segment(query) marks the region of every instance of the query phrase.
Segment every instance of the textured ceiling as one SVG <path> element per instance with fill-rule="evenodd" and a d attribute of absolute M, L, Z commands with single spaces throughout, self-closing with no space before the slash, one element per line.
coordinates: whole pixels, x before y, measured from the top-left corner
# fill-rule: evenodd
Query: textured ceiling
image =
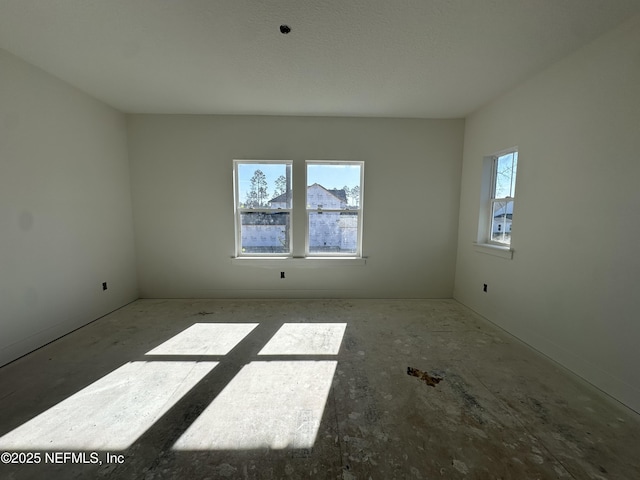
<path fill-rule="evenodd" d="M 0 47 L 16 55 L 125 112 L 156 113 L 278 114 L 444 118 L 463 117 L 488 101 L 632 16 L 640 13 L 640 0 L 159 0 L 0 0 Z M 291 26 L 291 33 L 283 36 L 278 29 L 283 22 Z"/>

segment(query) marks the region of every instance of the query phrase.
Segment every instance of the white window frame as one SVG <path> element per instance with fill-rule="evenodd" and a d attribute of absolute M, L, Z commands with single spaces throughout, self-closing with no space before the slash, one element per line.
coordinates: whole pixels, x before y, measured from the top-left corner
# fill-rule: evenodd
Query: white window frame
<path fill-rule="evenodd" d="M 497 198 L 494 196 L 496 191 L 496 186 L 498 179 L 498 159 L 507 155 L 515 153 L 516 165 L 520 157 L 519 157 L 517 148 L 511 148 L 493 156 L 493 164 L 491 170 L 491 197 L 489 200 L 489 237 L 486 242 L 491 245 L 496 245 L 509 248 L 511 247 L 511 228 L 509 228 L 509 243 L 497 241 L 493 239 L 493 222 L 494 218 L 493 214 L 494 210 L 494 204 L 502 202 L 506 204 L 512 201 L 514 211 L 516 206 L 515 187 L 514 189 L 513 196 L 508 196 L 501 198 Z M 518 171 L 516 166 L 516 173 L 511 175 L 516 178 L 513 180 L 517 182 Z M 511 218 L 511 225 L 513 225 L 513 211 L 512 209 Z M 503 234 L 507 232 L 506 226 L 503 233 Z"/>
<path fill-rule="evenodd" d="M 243 164 L 287 165 L 290 170 L 290 187 L 293 193 L 293 162 L 290 160 L 233 160 L 233 167 L 234 205 L 235 231 L 235 251 L 236 257 L 262 257 L 289 258 L 293 256 L 292 230 L 293 230 L 293 198 L 291 198 L 291 206 L 287 208 L 270 209 L 266 208 L 251 208 L 241 207 L 239 182 L 238 167 Z M 242 252 L 242 220 L 241 215 L 244 213 L 277 213 L 289 213 L 289 225 L 288 238 L 289 252 L 276 253 Z"/>
<path fill-rule="evenodd" d="M 482 174 L 477 238 L 474 244 L 475 250 L 480 253 L 488 254 L 509 259 L 513 259 L 514 246 L 513 237 L 510 237 L 510 244 L 493 241 L 492 236 L 493 204 L 499 201 L 513 201 L 515 211 L 515 196 L 503 198 L 495 198 L 496 179 L 497 169 L 497 158 L 513 153 L 518 153 L 518 164 L 520 164 L 521 158 L 519 147 L 515 146 L 483 157 Z M 518 172 L 516 170 L 516 181 Z M 511 221 L 513 222 L 513 212 Z"/>
<path fill-rule="evenodd" d="M 305 189 L 304 196 L 306 216 L 305 229 L 305 257 L 310 258 L 335 257 L 362 258 L 362 242 L 363 220 L 364 176 L 364 161 L 314 160 L 307 160 L 305 163 Z M 311 165 L 356 165 L 360 167 L 360 177 L 358 209 L 328 209 L 317 207 L 319 208 L 311 209 L 307 203 L 308 187 L 308 167 Z M 356 252 L 347 252 L 343 253 L 337 252 L 310 252 L 310 213 L 319 213 L 317 212 L 327 213 L 338 212 L 336 213 L 349 212 L 356 212 L 358 219 L 357 223 L 358 227 L 357 229 Z"/>

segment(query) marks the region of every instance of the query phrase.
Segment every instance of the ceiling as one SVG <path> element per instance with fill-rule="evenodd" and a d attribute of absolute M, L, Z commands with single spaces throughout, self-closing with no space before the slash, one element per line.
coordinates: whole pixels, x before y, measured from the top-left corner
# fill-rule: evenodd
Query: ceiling
<path fill-rule="evenodd" d="M 640 14 L 640 0 L 167 0 L 0 0 L 0 47 L 16 55 L 122 111 L 140 113 L 252 114 L 448 118 L 464 117 L 493 98 L 619 24 L 632 15 Z M 292 27 L 288 35 L 280 34 L 281 23 Z"/>

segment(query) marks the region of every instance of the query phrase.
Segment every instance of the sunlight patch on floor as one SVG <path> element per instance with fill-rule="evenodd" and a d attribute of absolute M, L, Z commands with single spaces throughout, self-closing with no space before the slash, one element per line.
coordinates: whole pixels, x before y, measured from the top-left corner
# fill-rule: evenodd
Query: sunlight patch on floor
<path fill-rule="evenodd" d="M 175 443 L 173 450 L 213 450 L 311 448 L 314 444 L 338 361 L 259 361 L 246 365 Z"/>
<path fill-rule="evenodd" d="M 342 340 L 347 324 L 345 323 L 285 323 L 264 347 L 259 353 L 259 355 L 338 355 Z"/>
<path fill-rule="evenodd" d="M 255 328 L 260 324 L 257 323 L 196 323 L 147 353 L 147 355 L 226 355 Z"/>
<path fill-rule="evenodd" d="M 150 362 L 132 362 L 126 364 L 54 406 L 0 438 L 0 450 L 123 450 L 130 446 L 207 374 L 216 366 L 218 362 L 204 362 L 154 361 Z"/>

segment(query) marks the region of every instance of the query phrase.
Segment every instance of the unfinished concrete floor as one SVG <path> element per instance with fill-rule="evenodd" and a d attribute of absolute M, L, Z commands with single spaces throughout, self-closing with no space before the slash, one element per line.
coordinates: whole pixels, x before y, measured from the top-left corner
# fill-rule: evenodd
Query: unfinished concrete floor
<path fill-rule="evenodd" d="M 0 451 L 18 452 L 3 460 L 40 463 L 0 465 L 0 479 L 122 478 L 127 479 L 519 479 L 640 479 L 640 416 L 628 410 L 452 300 L 139 300 L 0 369 Z M 408 366 L 420 370 L 418 377 L 407 375 Z"/>

